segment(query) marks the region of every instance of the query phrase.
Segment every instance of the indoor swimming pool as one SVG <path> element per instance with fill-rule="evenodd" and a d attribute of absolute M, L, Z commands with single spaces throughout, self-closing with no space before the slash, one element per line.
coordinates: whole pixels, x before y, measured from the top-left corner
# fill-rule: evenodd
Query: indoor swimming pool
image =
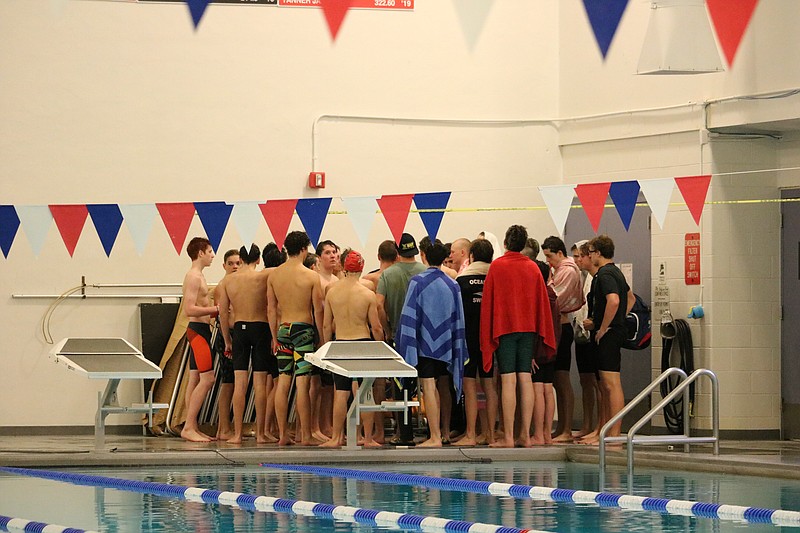
<path fill-rule="evenodd" d="M 460 491 L 455 480 L 441 483 L 443 489 L 426 488 L 425 483 L 407 484 L 393 480 L 409 473 L 419 479 L 443 478 L 597 492 L 598 474 L 596 465 L 544 462 L 374 464 L 351 466 L 372 482 L 323 473 L 300 472 L 266 466 L 159 468 L 105 468 L 57 469 L 71 479 L 81 474 L 95 476 L 78 483 L 47 479 L 12 470 L 0 471 L 0 515 L 79 529 L 108 532 L 159 531 L 237 532 L 254 531 L 272 532 L 406 530 L 436 530 L 435 525 L 403 523 L 399 526 L 372 520 L 365 524 L 324 516 L 291 513 L 292 500 L 458 521 L 443 530 L 490 531 L 469 526 L 469 522 L 542 531 L 636 532 L 731 531 L 763 532 L 785 530 L 770 523 L 752 523 L 741 520 L 723 520 L 676 514 L 663 510 L 633 510 L 616 506 Z M 800 481 L 639 469 L 636 474 L 634 496 L 800 512 Z M 275 511 L 268 512 L 209 502 L 226 499 L 216 491 L 280 498 L 274 504 Z M 210 489 L 207 495 L 195 490 L 193 499 L 159 493 L 148 488 L 157 484 Z M 624 468 L 612 468 L 608 472 L 605 493 L 625 494 L 626 482 Z M 129 480 L 116 489 L 96 482 L 101 476 Z"/>

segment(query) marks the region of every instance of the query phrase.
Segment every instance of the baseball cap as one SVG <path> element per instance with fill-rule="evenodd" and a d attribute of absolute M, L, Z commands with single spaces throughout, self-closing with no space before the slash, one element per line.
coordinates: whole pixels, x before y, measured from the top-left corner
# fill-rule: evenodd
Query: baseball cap
<path fill-rule="evenodd" d="M 419 251 L 417 247 L 417 244 L 413 236 L 407 233 L 403 233 L 401 237 L 400 242 L 398 248 L 398 253 L 401 257 L 408 258 L 418 255 Z"/>
<path fill-rule="evenodd" d="M 344 266 L 344 271 L 353 273 L 362 272 L 364 265 L 364 260 L 362 256 L 359 252 L 355 251 L 350 251 L 347 255 L 345 259 Z"/>

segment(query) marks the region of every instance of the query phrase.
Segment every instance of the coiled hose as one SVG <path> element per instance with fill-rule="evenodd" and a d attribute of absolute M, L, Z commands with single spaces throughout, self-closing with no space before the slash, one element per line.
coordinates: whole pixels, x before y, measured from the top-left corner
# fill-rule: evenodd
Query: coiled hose
<path fill-rule="evenodd" d="M 674 336 L 662 336 L 662 353 L 661 368 L 662 372 L 672 367 L 678 367 L 685 371 L 688 376 L 694 371 L 694 355 L 691 331 L 688 321 L 682 319 L 678 319 L 671 322 L 674 329 Z M 673 434 L 683 434 L 683 406 L 684 396 L 680 395 L 664 407 L 663 411 L 666 428 Z M 660 390 L 662 398 L 666 396 L 679 385 L 682 380 L 681 376 L 670 376 L 665 381 L 661 383 Z M 695 392 L 695 386 L 693 382 L 689 387 L 689 412 L 693 414 L 693 408 Z M 674 345 L 678 348 L 673 350 Z"/>

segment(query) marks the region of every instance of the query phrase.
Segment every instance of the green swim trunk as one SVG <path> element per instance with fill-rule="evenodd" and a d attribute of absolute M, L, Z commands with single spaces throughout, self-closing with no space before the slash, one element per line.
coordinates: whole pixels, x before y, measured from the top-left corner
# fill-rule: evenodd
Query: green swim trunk
<path fill-rule="evenodd" d="M 314 366 L 304 359 L 304 354 L 314 352 L 317 335 L 315 327 L 306 323 L 297 322 L 293 323 L 284 323 L 280 324 L 277 335 L 278 350 L 276 355 L 280 374 L 295 375 L 299 376 L 308 375 Z"/>

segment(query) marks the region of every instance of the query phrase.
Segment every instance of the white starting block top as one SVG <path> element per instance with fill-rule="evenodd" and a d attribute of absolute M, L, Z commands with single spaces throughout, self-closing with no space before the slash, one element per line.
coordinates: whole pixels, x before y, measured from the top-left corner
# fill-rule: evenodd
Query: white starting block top
<path fill-rule="evenodd" d="M 55 362 L 63 364 L 69 369 L 86 376 L 90 379 L 160 379 L 162 375 L 161 369 L 153 363 L 147 360 L 139 350 L 123 338 L 65 338 L 57 344 L 50 352 L 50 356 Z"/>
<path fill-rule="evenodd" d="M 416 377 L 417 373 L 416 368 L 406 363 L 400 355 L 385 343 L 380 341 L 330 341 L 313 353 L 308 354 L 304 357 L 314 365 L 342 376 L 350 378 Z"/>
<path fill-rule="evenodd" d="M 98 450 L 103 448 L 105 432 L 105 417 L 110 414 L 135 413 L 146 413 L 149 418 L 149 425 L 152 426 L 152 415 L 155 410 L 168 408 L 170 404 L 152 403 L 152 391 L 147 403 L 139 403 L 128 406 L 120 406 L 117 401 L 117 387 L 122 379 L 160 379 L 163 373 L 158 366 L 146 359 L 139 350 L 123 338 L 65 338 L 55 345 L 49 356 L 57 363 L 65 365 L 68 369 L 92 379 L 109 379 L 104 391 L 98 394 L 98 407 L 95 417 L 95 445 Z"/>

